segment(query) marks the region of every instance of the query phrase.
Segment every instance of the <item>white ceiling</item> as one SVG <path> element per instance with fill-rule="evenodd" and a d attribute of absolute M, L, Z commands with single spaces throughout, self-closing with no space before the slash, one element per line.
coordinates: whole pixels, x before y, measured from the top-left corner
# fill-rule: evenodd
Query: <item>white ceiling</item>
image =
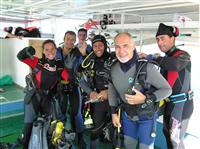
<path fill-rule="evenodd" d="M 157 21 L 161 22 L 165 22 L 174 17 L 174 15 L 183 15 L 188 17 L 195 21 L 199 21 L 199 4 L 198 0 L 138 0 L 0 0 L 0 21 L 22 22 L 26 22 L 46 19 L 54 17 L 65 18 L 73 18 L 77 19 L 98 18 L 103 14 L 107 13 L 116 14 L 126 14 L 130 16 L 130 19 L 124 20 L 126 21 L 130 20 L 134 22 L 139 22 L 142 16 L 144 22 L 153 22 Z M 121 19 L 119 17 L 114 19 Z"/>

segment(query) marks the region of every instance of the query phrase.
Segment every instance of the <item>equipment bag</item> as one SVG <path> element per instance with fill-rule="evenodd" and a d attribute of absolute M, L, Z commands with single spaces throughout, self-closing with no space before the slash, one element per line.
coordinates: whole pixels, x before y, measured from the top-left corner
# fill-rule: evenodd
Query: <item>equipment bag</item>
<path fill-rule="evenodd" d="M 15 29 L 15 33 L 14 34 L 18 36 L 31 37 L 35 37 L 40 38 L 41 36 L 41 34 L 38 28 L 33 27 L 31 28 L 26 28 L 18 27 Z"/>

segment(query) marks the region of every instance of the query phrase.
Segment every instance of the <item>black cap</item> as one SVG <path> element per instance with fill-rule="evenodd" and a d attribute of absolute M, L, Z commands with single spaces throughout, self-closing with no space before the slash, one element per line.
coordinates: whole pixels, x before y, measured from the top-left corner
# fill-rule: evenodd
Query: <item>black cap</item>
<path fill-rule="evenodd" d="M 105 47 L 106 50 L 107 48 L 107 42 L 104 36 L 100 35 L 96 35 L 96 37 L 95 35 L 92 41 L 92 46 L 95 42 L 99 42 L 98 41 L 103 43 Z"/>
<path fill-rule="evenodd" d="M 173 26 L 168 26 L 162 23 L 160 23 L 158 29 L 157 34 L 156 32 L 156 37 L 160 35 L 169 35 L 171 38 L 172 36 L 177 37 L 179 34 L 179 29 L 177 27 Z"/>

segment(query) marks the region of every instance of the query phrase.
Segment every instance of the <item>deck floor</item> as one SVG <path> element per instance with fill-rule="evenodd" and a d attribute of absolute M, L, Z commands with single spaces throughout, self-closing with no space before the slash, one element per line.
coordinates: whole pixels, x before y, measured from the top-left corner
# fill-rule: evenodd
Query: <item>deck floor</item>
<path fill-rule="evenodd" d="M 6 90 L 4 91 L 6 92 L 0 93 L 0 105 L 2 109 L 0 109 L 1 113 L 0 114 L 0 142 L 7 142 L 12 143 L 16 141 L 18 137 L 19 138 L 20 138 L 22 133 L 23 127 L 23 117 L 24 117 L 23 113 L 23 109 L 13 110 L 12 110 L 8 112 L 3 112 L 2 107 L 11 102 L 12 103 L 16 103 L 16 101 L 22 101 L 24 96 L 23 89 L 15 85 L 12 86 L 5 86 L 2 88 Z M 102 143 L 98 146 L 98 149 L 112 149 L 112 145 L 110 144 L 104 143 L 106 144 Z M 84 133 L 84 137 L 88 146 L 87 148 L 89 149 L 89 132 L 86 130 Z M 66 125 L 66 128 L 69 129 L 70 127 L 70 122 L 68 121 Z M 16 149 L 20 149 L 23 147 L 19 147 Z M 75 148 L 76 148 L 78 149 L 78 148 L 75 144 Z M 13 108 L 13 106 L 10 107 Z M 70 119 L 69 117 L 68 120 Z"/>
<path fill-rule="evenodd" d="M 20 87 L 16 85 L 13 85 L 9 86 L 0 86 L 0 88 L 2 88 L 6 91 L 4 92 L 0 92 L 0 103 L 7 102 L 11 102 L 16 100 L 23 99 L 24 95 L 23 88 Z"/>

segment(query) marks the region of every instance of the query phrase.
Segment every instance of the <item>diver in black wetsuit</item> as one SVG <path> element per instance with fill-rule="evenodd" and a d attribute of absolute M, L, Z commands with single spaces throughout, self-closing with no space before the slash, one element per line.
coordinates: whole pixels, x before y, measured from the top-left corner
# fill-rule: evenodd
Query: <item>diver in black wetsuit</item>
<path fill-rule="evenodd" d="M 91 110 L 92 118 L 94 123 L 94 127 L 90 132 L 90 149 L 96 149 L 98 144 L 98 140 L 102 131 L 102 130 L 105 125 L 106 120 L 109 113 L 108 94 L 108 81 L 105 80 L 102 76 L 98 75 L 96 75 L 100 72 L 104 71 L 104 62 L 110 57 L 110 53 L 107 52 L 107 43 L 105 37 L 101 35 L 97 35 L 93 38 L 92 42 L 92 46 L 93 52 L 88 59 L 90 64 L 86 69 L 85 67 L 87 73 L 85 74 L 87 79 L 82 78 L 81 82 L 80 83 L 81 88 L 86 92 L 91 100 L 95 100 L 98 99 L 99 101 L 95 103 L 91 103 Z"/>
<path fill-rule="evenodd" d="M 163 130 L 167 143 L 168 149 L 184 149 L 184 138 L 189 122 L 189 120 L 193 112 L 193 93 L 191 90 L 191 57 L 187 51 L 181 50 L 175 46 L 175 42 L 176 38 L 179 34 L 179 31 L 177 27 L 170 26 L 160 23 L 156 35 L 157 44 L 161 51 L 165 53 L 165 56 L 153 55 L 147 55 L 143 53 L 140 53 L 140 57 L 143 57 L 152 60 L 152 59 L 158 63 L 161 68 L 161 72 L 170 85 L 172 89 L 172 94 L 169 98 L 169 101 L 166 101 L 164 105 L 164 117 Z"/>
<path fill-rule="evenodd" d="M 20 51 L 17 55 L 18 59 L 32 68 L 32 72 L 35 71 L 35 74 L 32 74 L 32 77 L 34 77 L 35 81 L 33 81 L 33 86 L 37 86 L 36 87 L 38 91 L 37 92 L 39 95 L 41 100 L 39 101 L 38 100 L 36 96 L 36 93 L 33 93 L 30 101 L 24 101 L 25 105 L 24 111 L 25 115 L 24 120 L 24 128 L 23 147 L 24 149 L 28 149 L 29 140 L 31 135 L 32 128 L 34 119 L 37 117 L 38 112 L 43 115 L 43 114 L 50 115 L 52 114 L 52 107 L 51 100 L 56 93 L 57 84 L 60 79 L 61 78 L 62 78 L 67 81 L 68 81 L 68 71 L 65 67 L 64 69 L 61 61 L 59 61 L 55 60 L 56 52 L 56 46 L 53 40 L 48 40 L 44 41 L 42 46 L 44 51 L 44 55 L 43 58 L 39 59 L 38 57 L 33 56 L 35 53 L 35 49 L 32 47 L 27 47 Z M 35 106 L 37 100 L 39 102 L 36 108 Z M 29 90 L 26 94 L 30 94 Z"/>
<path fill-rule="evenodd" d="M 83 56 L 79 48 L 74 45 L 76 41 L 76 36 L 75 32 L 71 31 L 67 31 L 64 36 L 64 41 L 63 46 L 57 48 L 56 59 L 59 60 L 63 61 L 63 63 L 66 63 L 65 59 L 69 57 L 67 56 L 74 57 L 75 59 L 74 63 L 72 63 L 72 68 L 70 72 L 73 74 L 69 75 L 74 77 L 74 80 L 69 83 L 60 83 L 60 95 L 58 98 L 60 99 L 60 103 L 61 111 L 63 115 L 63 121 L 66 121 L 66 114 L 68 103 L 69 101 L 70 107 L 70 117 L 71 127 L 73 131 L 77 133 L 78 139 L 78 146 L 82 149 L 86 149 L 86 144 L 83 137 L 84 126 L 83 122 L 82 111 L 82 98 L 81 94 L 80 89 L 77 82 L 75 81 L 77 73 L 79 73 L 80 69 L 81 61 L 82 63 Z M 71 63 L 70 60 L 69 63 Z M 66 81 L 61 81 L 64 82 Z"/>

